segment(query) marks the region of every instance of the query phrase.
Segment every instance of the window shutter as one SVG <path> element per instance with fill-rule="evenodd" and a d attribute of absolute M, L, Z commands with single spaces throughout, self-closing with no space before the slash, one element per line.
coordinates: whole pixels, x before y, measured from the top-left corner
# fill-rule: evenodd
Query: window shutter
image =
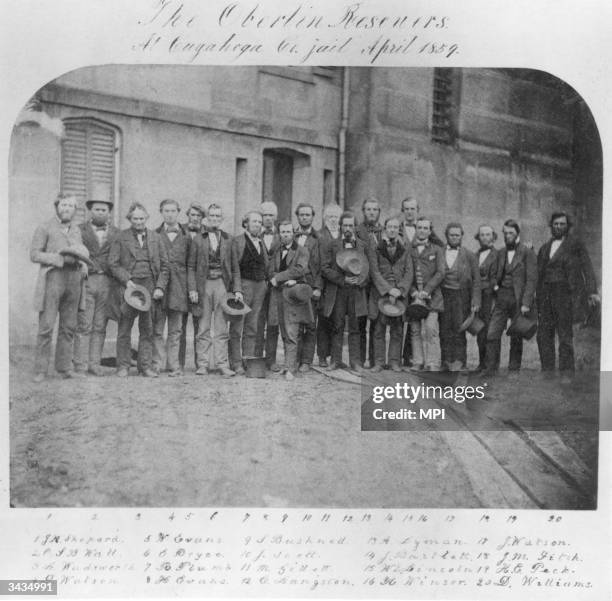
<path fill-rule="evenodd" d="M 93 184 L 102 184 L 108 191 L 110 200 L 114 200 L 116 132 L 109 127 L 105 127 L 92 120 L 84 120 L 72 121 L 64 121 L 65 135 L 62 145 L 61 188 L 62 193 L 73 194 L 78 197 L 79 203 L 83 207 L 91 191 Z"/>

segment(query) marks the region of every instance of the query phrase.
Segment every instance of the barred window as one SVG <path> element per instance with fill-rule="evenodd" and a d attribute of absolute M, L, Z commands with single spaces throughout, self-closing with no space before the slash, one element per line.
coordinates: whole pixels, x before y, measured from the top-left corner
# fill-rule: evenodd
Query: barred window
<path fill-rule="evenodd" d="M 107 191 L 109 200 L 115 201 L 115 183 L 117 162 L 118 138 L 117 130 L 111 126 L 94 119 L 66 119 L 64 123 L 64 138 L 62 142 L 61 163 L 61 181 L 60 185 L 62 193 L 72 194 L 78 198 L 80 207 L 83 208 L 84 204 L 91 192 L 94 185 L 102 187 Z"/>
<path fill-rule="evenodd" d="M 432 141 L 444 144 L 452 144 L 454 140 L 453 109 L 453 68 L 434 68 L 433 103 L 431 133 Z"/>

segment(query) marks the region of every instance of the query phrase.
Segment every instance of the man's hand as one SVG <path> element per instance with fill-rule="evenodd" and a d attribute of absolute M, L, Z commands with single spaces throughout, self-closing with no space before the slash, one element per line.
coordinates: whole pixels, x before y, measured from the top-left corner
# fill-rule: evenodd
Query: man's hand
<path fill-rule="evenodd" d="M 198 303 L 198 292 L 196 291 L 189 291 L 189 298 L 190 302 L 194 304 Z"/>
<path fill-rule="evenodd" d="M 393 298 L 394 299 L 396 299 L 401 296 L 402 293 L 401 292 L 399 289 L 394 287 L 388 292 L 389 296 Z"/>
<path fill-rule="evenodd" d="M 431 296 L 424 290 L 417 293 L 417 298 L 418 298 L 422 300 L 427 300 Z"/>
<path fill-rule="evenodd" d="M 235 299 L 239 301 L 240 302 L 244 302 L 244 298 L 242 292 L 237 291 L 235 292 L 234 293 Z"/>
<path fill-rule="evenodd" d="M 530 309 L 528 306 L 522 305 L 520 311 L 521 309 L 521 314 L 524 315 L 528 313 Z"/>
<path fill-rule="evenodd" d="M 285 284 L 287 288 L 288 287 L 291 287 L 296 285 L 297 283 L 298 282 L 294 279 L 289 279 L 291 280 L 287 280 Z"/>
<path fill-rule="evenodd" d="M 357 285 L 359 281 L 359 277 L 357 276 L 345 276 L 345 283 L 349 285 Z"/>
<path fill-rule="evenodd" d="M 274 287 L 277 287 L 278 285 L 278 281 L 277 283 L 276 277 L 274 277 L 270 280 L 270 284 Z"/>
<path fill-rule="evenodd" d="M 597 305 L 601 303 L 601 298 L 599 294 L 590 294 L 587 301 L 589 306 L 593 306 Z"/>
<path fill-rule="evenodd" d="M 64 256 L 59 253 L 50 253 L 51 255 L 49 258 L 49 265 L 51 265 L 59 268 L 63 267 L 64 263 Z"/>
<path fill-rule="evenodd" d="M 126 287 L 129 288 L 135 287 L 136 285 L 132 280 L 128 280 L 126 284 Z"/>
<path fill-rule="evenodd" d="M 163 298 L 164 294 L 163 290 L 160 288 L 155 288 L 152 295 L 153 300 L 159 300 Z"/>
<path fill-rule="evenodd" d="M 66 265 L 72 265 L 76 264 L 77 260 L 76 258 L 71 255 L 60 255 L 63 256 L 63 264 Z"/>
<path fill-rule="evenodd" d="M 316 300 L 318 300 L 321 296 L 321 290 L 319 289 L 314 289 L 312 294 L 312 298 Z"/>
<path fill-rule="evenodd" d="M 83 277 L 87 277 L 89 268 L 87 264 L 84 262 L 80 262 L 80 265 L 79 265 L 81 273 L 82 273 Z"/>

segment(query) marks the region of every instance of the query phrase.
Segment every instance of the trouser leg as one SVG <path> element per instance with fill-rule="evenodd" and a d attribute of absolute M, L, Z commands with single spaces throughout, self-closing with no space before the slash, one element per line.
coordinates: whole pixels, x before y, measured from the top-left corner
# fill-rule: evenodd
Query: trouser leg
<path fill-rule="evenodd" d="M 138 319 L 139 336 L 138 353 L 138 370 L 142 373 L 153 367 L 153 323 L 151 311 L 140 312 Z"/>
<path fill-rule="evenodd" d="M 345 324 L 345 319 L 347 311 L 347 293 L 345 289 L 339 287 L 337 291 L 331 317 L 333 326 L 331 344 L 331 361 L 340 364 L 342 361 L 342 353 Z"/>
<path fill-rule="evenodd" d="M 385 316 L 379 313 L 378 317 L 375 322 L 374 335 L 375 354 L 376 360 L 376 365 L 383 366 L 386 355 L 386 342 L 385 338 L 386 334 L 386 323 Z"/>
<path fill-rule="evenodd" d="M 58 372 L 66 372 L 72 369 L 73 352 L 74 344 L 74 336 L 77 325 L 77 317 L 79 301 L 80 301 L 82 276 L 80 270 L 76 269 L 67 270 L 63 269 L 65 282 L 64 292 L 60 299 L 59 306 L 59 318 L 57 340 L 55 358 L 55 367 Z"/>
<path fill-rule="evenodd" d="M 331 332 L 333 324 L 330 318 L 320 313 L 317 320 L 317 337 L 316 350 L 319 360 L 326 360 L 327 357 L 331 355 Z"/>
<path fill-rule="evenodd" d="M 211 326 L 214 312 L 214 301 L 215 299 L 213 287 L 208 285 L 213 281 L 207 281 L 201 302 L 202 313 L 199 319 L 199 325 L 196 338 L 197 368 L 208 368 L 209 364 L 209 355 L 212 344 Z"/>
<path fill-rule="evenodd" d="M 422 335 L 422 320 L 411 320 L 409 324 L 411 331 L 412 355 L 414 365 L 419 366 L 424 366 L 424 353 Z"/>
<path fill-rule="evenodd" d="M 357 316 L 356 311 L 356 297 L 357 291 L 351 289 L 349 290 L 347 307 L 348 323 L 348 336 L 349 358 L 349 362 L 352 367 L 359 366 L 363 366 L 361 349 L 360 344 L 360 317 Z"/>
<path fill-rule="evenodd" d="M 131 364 L 131 333 L 134 320 L 138 313 L 136 309 L 126 305 L 122 308 L 122 312 L 118 322 L 118 329 L 116 349 L 117 363 L 117 368 L 122 368 L 129 369 Z"/>
<path fill-rule="evenodd" d="M 89 359 L 95 309 L 96 305 L 96 293 L 92 276 L 90 276 L 85 286 L 85 293 L 86 297 L 84 310 L 78 310 L 77 319 L 77 326 L 74 338 L 74 368 L 78 371 L 85 371 L 89 364 Z"/>
<path fill-rule="evenodd" d="M 297 348 L 298 344 L 299 324 L 291 321 L 287 313 L 285 305 L 285 301 L 281 298 L 278 303 L 279 319 L 279 324 L 281 335 L 283 340 L 285 356 L 285 365 L 287 370 L 295 374 L 298 368 Z"/>
<path fill-rule="evenodd" d="M 438 313 L 434 311 L 431 311 L 424 320 L 423 337 L 424 360 L 426 365 L 432 370 L 436 370 L 439 369 L 440 361 L 440 349 L 439 334 Z"/>
<path fill-rule="evenodd" d="M 490 321 L 493 305 L 493 292 L 489 289 L 482 290 L 482 298 L 481 307 L 478 315 L 485 325 L 478 334 L 477 337 L 477 343 L 479 351 L 479 367 L 484 369 L 486 361 L 485 357 L 486 355 L 487 332 Z"/>
<path fill-rule="evenodd" d="M 214 366 L 219 369 L 228 367 L 228 324 L 227 319 L 223 311 L 221 303 L 226 293 L 226 289 L 222 279 L 212 280 L 213 284 L 212 305 L 212 316 L 213 334 L 212 341 Z"/>
<path fill-rule="evenodd" d="M 559 342 L 559 369 L 562 371 L 574 371 L 573 326 L 573 322 L 571 292 L 565 286 L 561 285 L 555 293 L 556 300 L 557 330 Z"/>
<path fill-rule="evenodd" d="M 538 321 L 537 342 L 540 358 L 542 370 L 547 371 L 551 371 L 555 369 L 555 349 L 554 345 L 555 331 L 555 317 L 552 304 L 551 291 L 550 286 L 544 284 L 538 296 Z"/>
<path fill-rule="evenodd" d="M 243 285 L 245 296 L 245 302 L 252 308 L 251 312 L 245 315 L 242 336 L 242 356 L 257 356 L 261 357 L 263 353 L 262 349 L 258 349 L 259 355 L 255 355 L 255 345 L 261 309 L 266 295 L 267 285 L 264 281 L 256 281 L 244 280 Z"/>
<path fill-rule="evenodd" d="M 168 369 L 171 371 L 176 371 L 180 369 L 179 352 L 180 340 L 184 313 L 180 311 L 168 310 L 167 316 L 168 316 L 167 354 L 167 359 Z"/>
<path fill-rule="evenodd" d="M 168 315 L 167 311 L 154 301 L 150 312 L 152 324 L 152 368 L 159 372 L 164 370 L 166 366 L 166 347 L 164 337 L 164 331 Z M 139 323 L 143 320 L 139 319 Z"/>
<path fill-rule="evenodd" d="M 399 366 L 401 363 L 402 339 L 403 335 L 403 321 L 402 317 L 397 317 L 390 319 L 389 330 L 390 328 L 390 336 L 388 356 L 388 361 L 391 366 Z M 377 351 L 375 349 L 375 355 L 377 363 L 379 363 Z"/>

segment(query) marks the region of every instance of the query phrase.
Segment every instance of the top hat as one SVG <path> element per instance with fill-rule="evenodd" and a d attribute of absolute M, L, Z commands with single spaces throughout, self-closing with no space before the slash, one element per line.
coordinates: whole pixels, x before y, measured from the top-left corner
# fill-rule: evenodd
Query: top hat
<path fill-rule="evenodd" d="M 149 291 L 146 287 L 139 285 L 127 286 L 124 293 L 124 299 L 128 305 L 140 311 L 145 312 L 149 310 L 151 306 L 151 295 Z"/>
<path fill-rule="evenodd" d="M 282 292 L 284 299 L 290 303 L 296 305 L 301 305 L 307 303 L 312 296 L 313 290 L 307 283 L 298 283 L 293 286 L 287 287 L 283 287 Z"/>
<path fill-rule="evenodd" d="M 406 310 L 406 306 L 404 302 L 398 299 L 393 302 L 389 296 L 383 296 L 378 301 L 378 307 L 380 312 L 385 315 L 391 317 L 398 317 L 403 315 Z"/>
<path fill-rule="evenodd" d="M 251 308 L 245 303 L 237 299 L 234 293 L 226 293 L 221 302 L 221 306 L 224 313 L 230 316 L 237 316 L 244 315 L 250 312 Z"/>
<path fill-rule="evenodd" d="M 88 266 L 93 267 L 93 264 L 89 257 L 89 252 L 87 248 L 82 244 L 76 244 L 64 248 L 59 251 L 59 254 L 64 255 L 69 255 L 80 261 L 85 262 Z"/>
<path fill-rule="evenodd" d="M 463 321 L 459 329 L 459 332 L 463 332 L 466 331 L 471 334 L 475 336 L 483 329 L 485 325 L 483 321 L 472 311 L 469 316 Z"/>
<path fill-rule="evenodd" d="M 513 319 L 507 331 L 507 336 L 521 337 L 527 340 L 531 339 L 537 331 L 537 321 L 524 315 L 519 315 Z"/>
<path fill-rule="evenodd" d="M 113 201 L 111 199 L 111 193 L 110 189 L 107 185 L 99 183 L 93 183 L 90 194 L 88 199 L 85 204 L 88 209 L 91 209 L 92 205 L 97 202 L 102 203 L 106 203 L 111 210 L 114 205 Z"/>
<path fill-rule="evenodd" d="M 342 271 L 351 276 L 359 276 L 359 283 L 363 283 L 367 278 L 369 274 L 369 263 L 367 257 L 362 253 L 355 249 L 344 249 L 336 254 L 336 262 Z"/>

